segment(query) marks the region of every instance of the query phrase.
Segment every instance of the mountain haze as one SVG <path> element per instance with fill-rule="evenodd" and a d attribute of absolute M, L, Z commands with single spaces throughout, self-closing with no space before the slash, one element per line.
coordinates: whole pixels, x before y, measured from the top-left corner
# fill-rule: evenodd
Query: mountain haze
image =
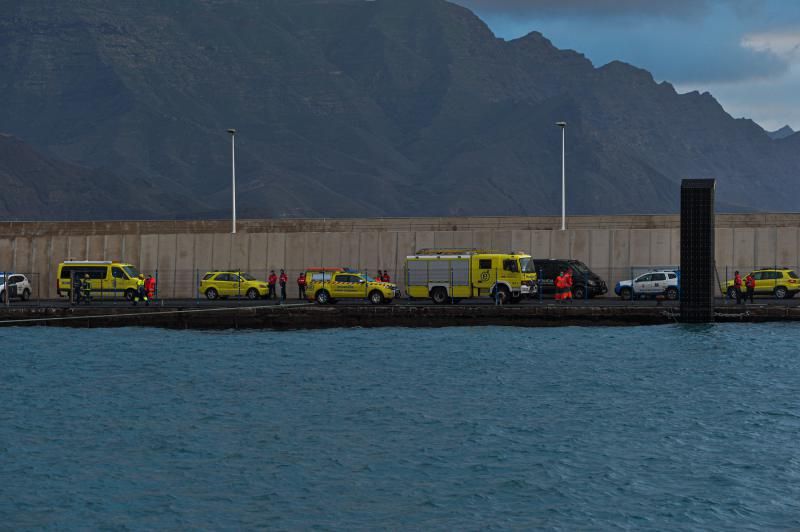
<path fill-rule="evenodd" d="M 571 214 L 675 212 L 681 178 L 717 177 L 720 206 L 728 210 L 796 210 L 796 204 L 781 191 L 787 181 L 796 182 L 800 159 L 796 138 L 773 140 L 754 121 L 731 118 L 710 94 L 678 94 L 669 83 L 656 83 L 648 72 L 617 61 L 597 69 L 578 52 L 557 49 L 538 32 L 510 42 L 499 39 L 469 10 L 441 0 L 262 0 L 144 0 L 140 2 L 0 0 L 0 127 L 49 156 L 83 169 L 108 168 L 121 185 L 142 187 L 143 217 L 228 216 L 230 199 L 230 140 L 225 129 L 237 128 L 237 190 L 241 217 L 296 217 L 553 214 L 560 208 L 560 133 L 553 122 L 567 120 L 568 203 Z M 70 172 L 52 172 L 22 179 L 20 186 L 43 189 L 69 187 Z M 130 205 L 130 198 L 111 193 L 105 200 L 111 211 Z M 21 217 L 49 217 L 52 213 L 44 200 Z M 73 218 L 106 216 L 95 209 L 64 210 Z M 0 172 L 0 186 L 10 179 Z"/>

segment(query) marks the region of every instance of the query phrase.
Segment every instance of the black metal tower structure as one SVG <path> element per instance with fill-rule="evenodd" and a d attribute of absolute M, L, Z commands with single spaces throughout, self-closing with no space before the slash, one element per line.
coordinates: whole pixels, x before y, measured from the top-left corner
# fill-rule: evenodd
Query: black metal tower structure
<path fill-rule="evenodd" d="M 682 323 L 706 323 L 714 321 L 715 273 L 715 179 L 687 179 L 682 181 L 681 192 L 681 237 L 680 314 Z"/>

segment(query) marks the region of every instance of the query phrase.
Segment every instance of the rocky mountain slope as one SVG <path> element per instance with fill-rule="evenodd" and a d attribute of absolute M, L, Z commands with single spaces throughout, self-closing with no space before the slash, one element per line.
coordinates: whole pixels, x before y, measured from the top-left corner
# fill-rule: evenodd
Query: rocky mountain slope
<path fill-rule="evenodd" d="M 53 220 L 86 219 L 119 219 L 164 217 L 177 198 L 164 196 L 152 182 L 130 183 L 109 170 L 92 169 L 44 156 L 19 139 L 9 135 L 0 134 L 0 219 L 30 219 L 33 212 L 36 218 Z"/>
<path fill-rule="evenodd" d="M 237 127 L 237 172 L 240 216 L 372 216 L 553 214 L 560 206 L 560 134 L 553 122 L 567 120 L 568 205 L 571 213 L 643 213 L 676 211 L 680 178 L 717 177 L 720 206 L 728 210 L 796 210 L 797 205 L 780 190 L 787 180 L 797 180 L 800 156 L 792 139 L 773 140 L 753 121 L 732 119 L 709 94 L 678 94 L 669 83 L 656 83 L 648 72 L 617 61 L 597 69 L 580 53 L 557 49 L 538 32 L 510 42 L 495 38 L 486 25 L 468 10 L 441 0 L 263 0 L 146 0 L 136 3 L 83 0 L 60 2 L 0 0 L 0 122 L 0 126 L 51 156 L 89 168 L 110 168 L 127 183 L 147 182 L 164 194 L 151 205 L 156 216 L 227 216 L 230 194 L 229 127 Z M 63 178 L 56 173 L 19 185 L 46 190 L 64 188 Z M 74 218 L 102 215 L 87 209 L 65 210 Z M 109 210 L 128 205 L 125 198 L 109 195 Z M 25 214 L 34 218 L 48 212 L 45 201 Z"/>

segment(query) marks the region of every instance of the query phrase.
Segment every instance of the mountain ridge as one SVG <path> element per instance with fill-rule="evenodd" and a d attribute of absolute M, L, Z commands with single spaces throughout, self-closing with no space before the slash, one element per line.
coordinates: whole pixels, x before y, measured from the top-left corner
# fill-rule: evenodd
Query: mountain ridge
<path fill-rule="evenodd" d="M 226 128 L 237 128 L 237 171 L 240 215 L 254 217 L 317 217 L 453 215 L 554 214 L 560 204 L 560 136 L 553 122 L 567 120 L 568 206 L 572 214 L 673 212 L 677 209 L 679 180 L 685 177 L 718 177 L 720 204 L 732 210 L 792 210 L 793 203 L 781 193 L 781 181 L 796 175 L 800 161 L 791 143 L 772 141 L 755 122 L 734 119 L 707 93 L 678 94 L 670 83 L 656 83 L 649 71 L 617 61 L 598 67 L 577 51 L 557 49 L 540 31 L 509 41 L 496 38 L 486 24 L 465 8 L 439 0 L 302 2 L 275 0 L 257 3 L 226 0 L 144 2 L 136 6 L 81 0 L 49 6 L 0 0 L 0 7 L 12 15 L 0 22 L 0 52 L 10 59 L 0 66 L 0 94 L 10 104 L 0 109 L 0 124 L 52 158 L 89 168 L 112 168 L 122 181 L 155 183 L 165 197 L 153 203 L 166 215 L 224 217 L 230 202 L 230 146 Z"/>

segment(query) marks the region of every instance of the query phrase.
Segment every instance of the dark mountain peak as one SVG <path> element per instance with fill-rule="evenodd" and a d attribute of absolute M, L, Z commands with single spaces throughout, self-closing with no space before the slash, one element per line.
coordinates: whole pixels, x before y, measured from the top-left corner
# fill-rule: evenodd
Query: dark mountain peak
<path fill-rule="evenodd" d="M 781 128 L 775 131 L 767 132 L 767 135 L 774 140 L 779 140 L 794 135 L 795 132 L 790 126 L 786 125 Z"/>
<path fill-rule="evenodd" d="M 533 31 L 523 36 L 509 41 L 509 43 L 520 46 L 535 46 L 556 49 L 552 42 L 548 39 L 539 31 Z"/>
<path fill-rule="evenodd" d="M 505 42 L 507 46 L 518 56 L 523 57 L 528 66 L 537 65 L 547 65 L 550 70 L 564 69 L 565 78 L 570 76 L 566 72 L 578 72 L 588 74 L 594 67 L 591 62 L 585 55 L 573 50 L 558 48 L 540 32 L 534 31 L 522 37 Z"/>
<path fill-rule="evenodd" d="M 622 61 L 615 60 L 608 63 L 597 69 L 601 75 L 611 77 L 617 79 L 623 79 L 632 80 L 639 83 L 655 84 L 656 83 L 651 73 L 646 70 Z"/>

